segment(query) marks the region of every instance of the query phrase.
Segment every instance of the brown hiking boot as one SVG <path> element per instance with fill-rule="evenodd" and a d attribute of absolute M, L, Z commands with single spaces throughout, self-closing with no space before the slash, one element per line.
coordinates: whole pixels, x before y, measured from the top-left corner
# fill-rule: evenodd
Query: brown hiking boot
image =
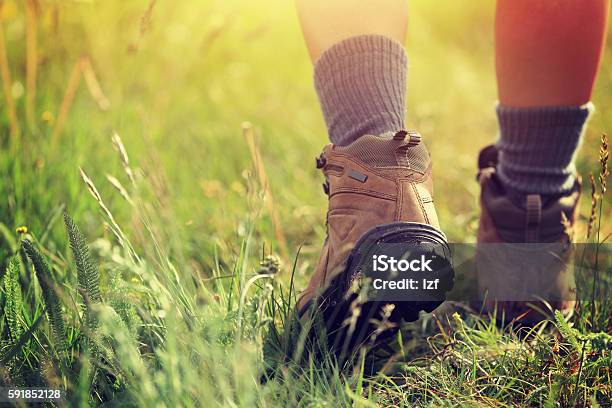
<path fill-rule="evenodd" d="M 571 192 L 559 197 L 544 197 L 538 194 L 528 194 L 520 196 L 509 196 L 496 175 L 498 152 L 495 146 L 489 146 L 480 151 L 478 179 L 481 187 L 481 213 L 477 238 L 478 244 L 476 262 L 479 292 L 485 302 L 480 304 L 484 312 L 496 312 L 496 317 L 528 325 L 536 323 L 550 316 L 553 310 L 568 312 L 574 309 L 576 292 L 572 260 L 571 231 L 575 221 L 580 193 L 580 182 L 576 182 Z"/>
<path fill-rule="evenodd" d="M 376 244 L 391 243 L 431 242 L 435 244 L 446 245 L 446 239 L 440 229 L 433 201 L 431 165 L 426 154 L 418 154 L 414 149 L 422 140 L 417 132 L 400 131 L 392 137 L 366 135 L 347 146 L 327 145 L 317 160 L 317 168 L 322 169 L 325 176 L 324 191 L 329 197 L 329 206 L 327 214 L 327 235 L 317 267 L 306 290 L 302 294 L 298 304 L 301 317 L 309 310 L 322 311 L 328 333 L 338 333 L 348 317 L 356 315 L 350 307 L 356 296 L 348 296 L 355 281 L 361 278 L 361 266 L 356 260 Z M 374 330 L 370 323 L 371 318 L 380 318 L 378 313 L 384 308 L 387 312 L 387 317 L 390 321 L 415 320 L 420 310 L 431 311 L 442 302 L 401 302 L 390 308 L 383 307 L 389 303 L 369 302 L 360 306 L 355 332 L 362 333 L 351 341 L 350 348 L 367 338 Z M 345 337 L 331 334 L 328 339 L 330 349 L 344 341 Z"/>

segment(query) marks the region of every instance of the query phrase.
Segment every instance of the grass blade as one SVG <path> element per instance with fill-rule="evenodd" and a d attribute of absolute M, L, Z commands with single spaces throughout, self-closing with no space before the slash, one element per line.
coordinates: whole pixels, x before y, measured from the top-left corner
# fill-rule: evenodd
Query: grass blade
<path fill-rule="evenodd" d="M 60 351 L 65 349 L 65 333 L 66 333 L 61 304 L 55 288 L 52 282 L 52 277 L 50 268 L 47 262 L 29 239 L 23 239 L 22 244 L 34 267 L 42 292 L 45 305 L 46 305 L 47 313 L 57 347 Z"/>

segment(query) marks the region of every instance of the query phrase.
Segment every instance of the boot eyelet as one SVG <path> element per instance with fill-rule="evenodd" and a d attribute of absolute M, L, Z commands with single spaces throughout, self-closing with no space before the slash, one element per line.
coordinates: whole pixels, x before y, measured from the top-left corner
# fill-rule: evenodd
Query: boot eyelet
<path fill-rule="evenodd" d="M 421 142 L 421 136 L 418 132 L 411 130 L 401 130 L 396 132 L 393 138 L 394 140 L 399 141 L 408 142 L 405 144 L 409 147 L 413 147 L 417 145 Z"/>
<path fill-rule="evenodd" d="M 316 162 L 316 168 L 318 169 L 322 169 L 326 164 L 326 158 L 325 158 L 322 153 L 321 155 L 315 158 Z"/>
<path fill-rule="evenodd" d="M 330 188 L 329 181 L 326 181 L 326 182 L 322 184 L 323 190 L 325 194 L 329 196 L 330 190 Z"/>

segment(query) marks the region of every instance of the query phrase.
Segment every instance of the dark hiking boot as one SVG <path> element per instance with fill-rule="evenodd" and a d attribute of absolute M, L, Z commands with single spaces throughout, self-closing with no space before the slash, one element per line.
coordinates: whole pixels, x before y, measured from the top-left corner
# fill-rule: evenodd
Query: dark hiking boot
<path fill-rule="evenodd" d="M 300 317 L 317 314 L 326 328 L 328 349 L 337 354 L 346 355 L 362 344 L 391 335 L 400 320 L 412 321 L 418 318 L 419 311 L 433 311 L 442 301 L 387 302 L 362 300 L 354 290 L 356 284 L 363 277 L 359 260 L 372 253 L 378 245 L 389 243 L 394 244 L 429 243 L 443 247 L 445 258 L 451 258 L 444 234 L 440 230 L 433 200 L 433 189 L 430 160 L 426 154 L 417 154 L 415 147 L 421 143 L 420 135 L 415 132 L 400 131 L 392 137 L 366 135 L 347 146 L 327 145 L 317 160 L 317 166 L 325 175 L 324 191 L 330 197 L 327 215 L 327 235 L 317 267 L 307 288 L 302 294 L 298 304 Z"/>
<path fill-rule="evenodd" d="M 575 222 L 580 192 L 580 181 L 576 182 L 572 191 L 564 195 L 553 197 L 536 194 L 512 195 L 505 190 L 496 173 L 498 152 L 495 146 L 488 146 L 480 152 L 478 179 L 481 189 L 480 203 L 481 211 L 477 240 L 478 244 L 476 262 L 479 292 L 484 302 L 480 303 L 481 309 L 487 313 L 495 312 L 497 318 L 529 325 L 534 324 L 550 316 L 552 311 L 570 312 L 574 308 L 576 291 L 575 286 L 571 240 L 571 230 Z"/>

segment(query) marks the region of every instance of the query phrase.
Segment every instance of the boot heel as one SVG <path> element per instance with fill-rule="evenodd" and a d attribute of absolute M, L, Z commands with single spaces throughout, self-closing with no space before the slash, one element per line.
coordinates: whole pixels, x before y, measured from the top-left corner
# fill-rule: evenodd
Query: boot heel
<path fill-rule="evenodd" d="M 420 311 L 431 312 L 444 302 L 446 293 L 452 289 L 454 276 L 451 258 L 451 251 L 444 234 L 437 229 L 427 224 L 399 222 L 379 226 L 368 231 L 359 239 L 348 257 L 344 271 L 335 278 L 322 298 L 329 301 L 321 310 L 327 327 L 328 343 L 339 356 L 346 357 L 345 352 L 363 344 L 375 343 L 396 333 L 399 321 L 417 321 Z M 377 290 L 375 285 L 384 281 L 391 282 L 405 282 L 409 280 L 401 276 L 401 270 L 394 274 L 389 269 L 375 270 L 373 260 L 375 256 L 386 256 L 405 261 L 402 265 L 412 262 L 413 269 L 421 268 L 414 277 L 421 289 L 385 290 Z M 390 324 L 382 325 L 385 321 Z"/>
<path fill-rule="evenodd" d="M 346 274 L 352 283 L 357 279 L 370 286 L 368 300 L 377 303 L 391 303 L 406 322 L 416 320 L 420 311 L 431 312 L 444 302 L 446 293 L 452 289 L 454 277 L 450 247 L 443 232 L 427 224 L 399 222 L 376 227 L 364 234 L 357 243 L 348 258 Z"/>

